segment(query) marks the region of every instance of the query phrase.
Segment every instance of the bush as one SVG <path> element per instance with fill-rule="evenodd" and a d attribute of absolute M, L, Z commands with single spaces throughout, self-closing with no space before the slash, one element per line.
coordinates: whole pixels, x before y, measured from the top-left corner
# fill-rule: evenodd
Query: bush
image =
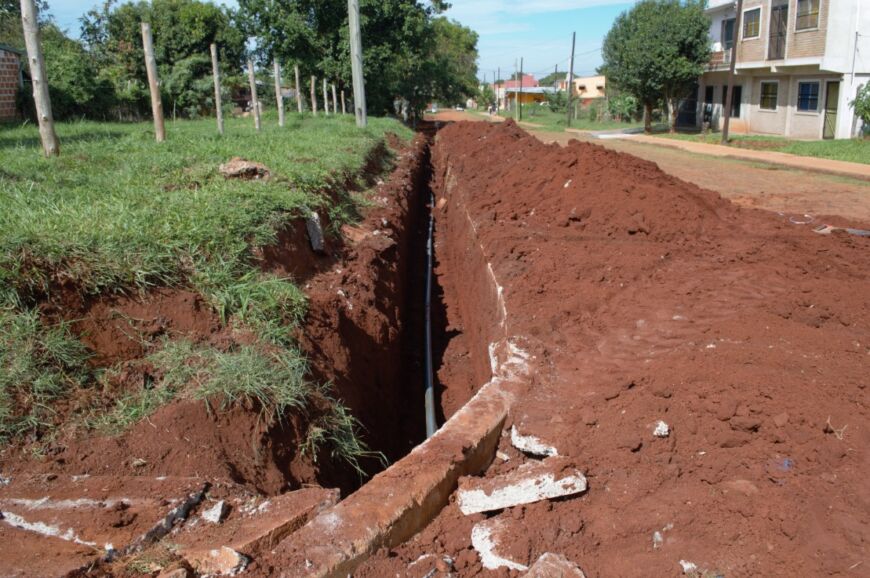
<path fill-rule="evenodd" d="M 867 82 L 858 88 L 855 99 L 850 102 L 850 106 L 852 106 L 857 116 L 862 120 L 864 133 L 867 134 L 870 129 L 870 82 Z"/>

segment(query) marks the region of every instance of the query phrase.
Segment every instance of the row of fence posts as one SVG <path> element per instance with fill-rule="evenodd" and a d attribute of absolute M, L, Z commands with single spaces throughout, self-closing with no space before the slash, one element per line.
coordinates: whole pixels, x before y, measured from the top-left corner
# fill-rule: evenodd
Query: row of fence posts
<path fill-rule="evenodd" d="M 30 66 L 35 104 L 43 149 L 46 156 L 55 156 L 59 154 L 60 144 L 55 131 L 38 25 L 38 10 L 34 0 L 21 0 L 23 32 Z M 362 70 L 362 49 L 359 25 L 359 0 L 348 0 L 348 5 L 355 113 L 357 126 L 364 128 L 367 122 L 364 84 Z M 156 137 L 157 142 L 163 142 L 166 137 L 159 79 L 150 23 L 142 22 L 141 27 L 145 60 Z M 217 128 L 220 135 L 224 134 L 221 87 L 217 47 L 214 43 L 210 47 L 214 86 Z M 252 110 L 256 131 L 261 131 L 260 105 L 258 98 L 253 60 L 248 59 L 247 64 L 250 85 Z M 279 126 L 283 127 L 285 122 L 283 98 L 281 87 L 281 66 L 276 58 L 273 63 Z M 323 79 L 322 89 L 325 115 L 338 114 L 338 94 L 335 84 L 331 83 L 332 105 L 331 114 L 328 93 L 328 81 Z M 299 66 L 295 67 L 295 91 L 298 113 L 303 112 Z M 311 108 L 314 115 L 319 114 L 315 87 L 317 79 L 311 75 Z M 341 95 L 342 114 L 346 114 L 345 94 L 343 89 Z"/>

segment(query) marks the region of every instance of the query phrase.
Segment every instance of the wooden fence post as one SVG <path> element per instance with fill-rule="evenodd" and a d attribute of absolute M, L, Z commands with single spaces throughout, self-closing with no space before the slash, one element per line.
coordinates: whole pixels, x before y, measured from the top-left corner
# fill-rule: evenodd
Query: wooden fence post
<path fill-rule="evenodd" d="M 341 99 L 342 115 L 346 114 L 346 104 L 345 93 L 343 89 L 342 89 L 340 95 L 341 93 Z"/>
<path fill-rule="evenodd" d="M 273 62 L 276 97 L 276 102 L 278 110 L 279 127 L 284 127 L 285 123 L 284 113 L 283 96 L 281 92 L 281 69 L 277 57 Z"/>
<path fill-rule="evenodd" d="M 253 62 L 249 58 L 247 62 L 248 68 L 248 72 L 251 94 L 252 112 L 253 110 L 256 131 L 260 133 L 261 127 L 261 122 L 259 104 L 257 96 L 257 92 L 255 75 Z"/>
<path fill-rule="evenodd" d="M 362 42 L 360 28 L 360 15 L 359 0 L 348 0 L 349 26 L 349 34 L 353 83 L 354 105 L 357 126 L 364 129 L 367 124 L 367 108 L 364 83 L 363 60 Z"/>
<path fill-rule="evenodd" d="M 324 110 L 327 116 L 330 114 L 330 109 L 327 88 L 327 80 L 324 78 L 322 81 L 322 90 L 323 94 Z"/>
<path fill-rule="evenodd" d="M 222 98 L 219 72 L 217 48 L 216 44 L 212 43 L 210 46 L 211 57 L 213 72 L 213 77 L 215 96 L 215 105 L 218 131 L 222 136 L 224 133 L 224 126 L 222 110 Z"/>
<path fill-rule="evenodd" d="M 142 22 L 141 27 L 145 57 L 147 75 L 149 84 L 156 141 L 162 143 L 165 139 L 165 129 L 162 102 L 159 87 L 159 82 L 155 55 L 154 54 L 153 41 L 150 23 Z"/>
<path fill-rule="evenodd" d="M 33 0 L 20 0 L 23 30 L 30 67 L 34 98 L 38 120 L 40 136 L 45 156 L 58 156 L 60 151 L 60 144 L 55 131 L 44 59 L 42 52 L 38 22 L 37 9 Z"/>
<path fill-rule="evenodd" d="M 300 73 L 298 64 L 294 65 L 295 80 L 296 98 L 298 113 L 303 113 L 303 107 L 301 93 Z"/>
<path fill-rule="evenodd" d="M 317 109 L 316 88 L 315 90 L 316 82 L 316 77 L 312 75 L 310 83 L 310 88 L 311 106 L 313 115 L 317 117 Z"/>
<path fill-rule="evenodd" d="M 338 113 L 338 107 L 336 87 L 334 83 L 332 84 L 331 85 L 332 96 L 333 108 L 333 113 L 337 115 Z"/>

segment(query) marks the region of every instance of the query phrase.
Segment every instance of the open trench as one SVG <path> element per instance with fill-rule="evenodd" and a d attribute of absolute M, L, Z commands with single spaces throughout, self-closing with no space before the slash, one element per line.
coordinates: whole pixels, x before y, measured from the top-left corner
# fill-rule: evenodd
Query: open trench
<path fill-rule="evenodd" d="M 411 151 L 405 153 L 386 188 L 387 205 L 368 214 L 354 245 L 341 282 L 329 281 L 327 291 L 315 289 L 302 342 L 310 357 L 315 379 L 333 384 L 336 393 L 362 425 L 363 436 L 370 449 L 382 453 L 389 465 L 397 461 L 426 439 L 426 413 L 424 399 L 427 380 L 426 350 L 431 347 L 435 423 L 437 428 L 459 410 L 492 375 L 488 347 L 502 327 L 496 289 L 469 221 L 459 208 L 448 207 L 443 195 L 450 175 L 433 168 L 430 146 L 438 128 L 429 124 L 417 138 Z M 344 495 L 354 492 L 365 480 L 343 465 L 321 462 L 319 483 L 341 488 Z M 429 313 L 430 323 L 427 328 L 427 248 L 430 234 L 430 215 L 434 221 L 431 232 L 434 253 Z M 369 476 L 383 469 L 385 462 L 372 455 L 360 463 Z M 426 342 L 429 329 L 432 343 Z"/>

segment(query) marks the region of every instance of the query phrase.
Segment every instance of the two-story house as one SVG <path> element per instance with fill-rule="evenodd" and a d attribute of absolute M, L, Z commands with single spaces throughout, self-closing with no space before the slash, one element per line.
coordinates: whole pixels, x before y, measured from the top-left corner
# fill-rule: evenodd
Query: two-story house
<path fill-rule="evenodd" d="M 699 81 L 697 121 L 720 129 L 722 124 L 732 46 L 737 45 L 735 86 L 731 115 L 731 131 L 771 134 L 799 138 L 849 138 L 861 131 L 861 122 L 849 104 L 862 84 L 870 82 L 870 0 L 743 0 L 741 26 L 736 30 L 736 2 L 729 0 L 710 0 L 707 12 L 712 22 L 710 32 L 713 54 L 708 70 Z"/>

